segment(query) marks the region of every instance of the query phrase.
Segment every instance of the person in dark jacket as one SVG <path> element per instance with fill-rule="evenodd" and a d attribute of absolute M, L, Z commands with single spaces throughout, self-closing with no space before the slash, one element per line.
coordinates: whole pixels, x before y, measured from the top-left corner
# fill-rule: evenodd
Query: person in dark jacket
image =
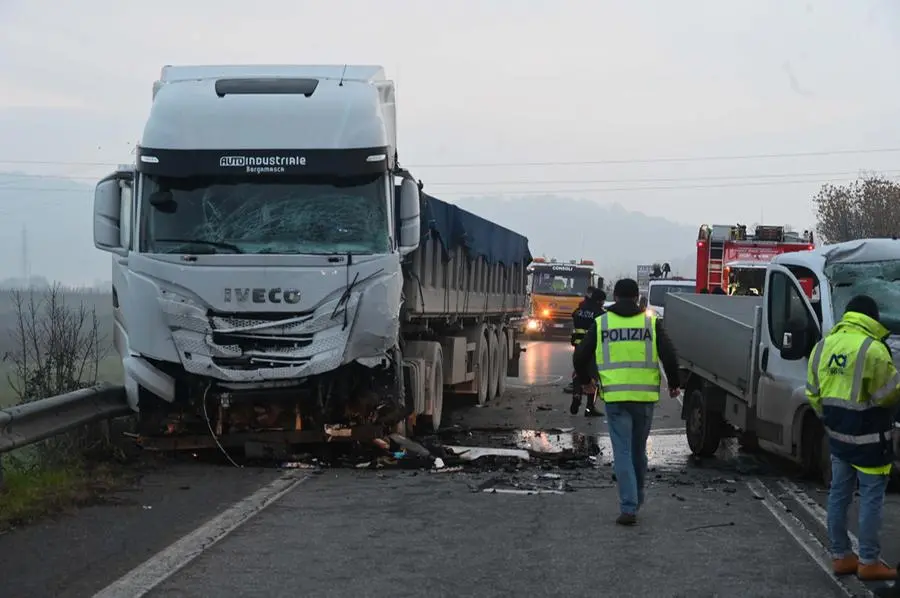
<path fill-rule="evenodd" d="M 578 329 L 577 322 L 574 321 L 576 313 L 584 308 L 585 304 L 590 301 L 592 296 L 597 290 L 597 288 L 593 286 L 587 286 L 584 297 L 572 315 L 573 321 L 573 332 L 570 338 L 570 341 L 573 346 L 577 344 L 576 339 L 579 341 L 583 334 L 578 334 Z M 563 390 L 564 393 L 574 393 L 574 383 L 571 381 Z M 604 294 L 604 301 L 605 299 L 605 292 Z"/>
<path fill-rule="evenodd" d="M 659 370 L 664 370 L 671 397 L 678 396 L 679 374 L 675 350 L 663 327 L 661 319 L 640 309 L 638 284 L 634 279 L 621 279 L 614 287 L 614 304 L 608 308 L 606 314 L 598 318 L 575 349 L 572 362 L 576 373 L 575 383 L 581 385 L 589 393 L 598 386 L 600 399 L 605 400 L 619 493 L 620 513 L 616 523 L 623 525 L 634 525 L 638 511 L 643 504 L 647 464 L 646 446 L 651 427 L 654 408 L 659 399 L 662 379 Z M 655 348 L 647 342 L 655 342 Z"/>
<path fill-rule="evenodd" d="M 576 347 L 581 342 L 588 330 L 594 327 L 596 318 L 600 317 L 605 312 L 603 305 L 607 297 L 603 290 L 594 288 L 591 298 L 582 301 L 577 310 L 573 312 L 573 331 L 571 339 L 571 344 Z M 574 381 L 574 371 L 573 373 L 573 381 L 566 390 L 573 394 L 570 410 L 571 415 L 576 415 L 580 408 L 582 392 L 576 391 Z M 586 398 L 585 417 L 603 416 L 603 413 L 595 409 L 595 404 L 593 393 Z"/>

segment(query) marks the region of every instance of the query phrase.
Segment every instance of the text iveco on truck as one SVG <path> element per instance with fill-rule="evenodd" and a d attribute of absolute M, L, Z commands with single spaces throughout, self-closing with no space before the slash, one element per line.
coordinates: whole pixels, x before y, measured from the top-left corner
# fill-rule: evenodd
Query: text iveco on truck
<path fill-rule="evenodd" d="M 515 376 L 520 349 L 508 321 L 525 308 L 526 268 L 531 259 L 525 237 L 420 192 L 422 187 L 398 163 L 394 87 L 379 66 L 166 66 L 153 88 L 153 99 L 134 167 L 121 168 L 97 185 L 94 209 L 94 245 L 113 254 L 114 340 L 123 361 L 128 401 L 138 413 L 145 442 L 160 447 L 194 447 L 270 441 L 285 444 L 335 437 L 359 438 L 416 423 L 435 428 L 440 425 L 444 388 L 486 401 L 504 391 L 507 373 Z"/>

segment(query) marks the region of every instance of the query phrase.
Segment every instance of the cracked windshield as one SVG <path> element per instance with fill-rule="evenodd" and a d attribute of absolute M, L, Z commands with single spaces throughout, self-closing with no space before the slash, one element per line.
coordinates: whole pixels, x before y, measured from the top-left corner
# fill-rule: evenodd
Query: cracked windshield
<path fill-rule="evenodd" d="M 144 241 L 147 252 L 164 253 L 322 254 L 345 253 L 372 254 L 387 253 L 390 247 L 384 177 L 378 176 L 314 180 L 290 177 L 208 177 L 184 179 L 144 176 L 143 191 L 147 234 Z"/>
<path fill-rule="evenodd" d="M 880 310 L 880 322 L 894 335 L 900 335 L 900 259 L 862 263 L 840 263 L 827 266 L 825 272 L 832 286 L 833 304 L 833 311 L 836 322 L 842 317 L 850 300 L 857 295 L 867 295 L 874 299 Z"/>

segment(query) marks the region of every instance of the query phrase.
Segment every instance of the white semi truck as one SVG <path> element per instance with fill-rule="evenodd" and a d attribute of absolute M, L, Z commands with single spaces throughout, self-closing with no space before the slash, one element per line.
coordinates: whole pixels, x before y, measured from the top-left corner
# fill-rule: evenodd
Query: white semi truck
<path fill-rule="evenodd" d="M 878 302 L 882 323 L 892 332 L 887 341 L 899 366 L 900 362 L 900 241 L 888 239 L 866 239 L 779 255 L 767 264 L 763 296 L 671 294 L 667 297 L 665 326 L 677 350 L 685 388 L 682 414 L 691 451 L 700 456 L 712 456 L 725 436 L 739 435 L 748 443 L 798 462 L 809 475 L 820 474 L 826 483 L 830 480 L 830 461 L 827 438 L 805 395 L 808 358 L 815 343 L 839 321 L 850 298 L 866 293 Z M 892 442 L 897 456 L 899 435 L 895 432 Z"/>
<path fill-rule="evenodd" d="M 507 376 L 517 376 L 521 348 L 509 320 L 525 309 L 526 269 L 531 259 L 527 238 L 421 192 L 423 186 L 398 164 L 394 86 L 380 66 L 166 66 L 153 88 L 153 101 L 133 166 L 122 167 L 97 184 L 94 207 L 95 247 L 113 254 L 114 343 L 123 362 L 128 401 L 138 414 L 144 444 L 158 448 L 191 448 L 268 443 L 285 445 L 339 437 L 361 439 L 411 425 L 434 430 L 440 426 L 444 391 L 474 396 L 480 404 L 504 392 Z"/>

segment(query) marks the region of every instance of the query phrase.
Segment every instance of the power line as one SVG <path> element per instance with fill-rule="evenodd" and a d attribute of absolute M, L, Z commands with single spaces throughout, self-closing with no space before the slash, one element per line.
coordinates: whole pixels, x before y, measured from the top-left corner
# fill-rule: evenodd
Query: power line
<path fill-rule="evenodd" d="M 599 179 L 542 179 L 494 181 L 449 181 L 425 182 L 428 187 L 441 186 L 497 186 L 520 185 L 559 184 L 565 185 L 572 184 L 601 184 L 644 183 L 706 181 L 773 179 L 804 177 L 828 177 L 859 176 L 863 173 L 864 169 L 852 171 L 842 171 L 791 173 L 775 173 L 723 175 L 707 175 L 679 177 L 623 178 Z M 61 179 L 74 180 L 97 181 L 99 177 L 50 175 L 41 175 L 17 173 L 0 173 L 4 177 L 19 177 L 23 180 L 57 180 Z M 900 173 L 900 170 L 878 170 L 877 174 L 884 175 L 890 173 Z M 0 190 L 14 188 L 6 186 L 0 183 Z"/>
<path fill-rule="evenodd" d="M 839 150 L 810 152 L 757 154 L 712 156 L 678 157 L 669 157 L 626 159 L 616 159 L 585 161 L 514 162 L 506 163 L 417 164 L 408 168 L 468 168 L 491 167 L 523 167 L 546 166 L 577 166 L 652 163 L 673 163 L 719 161 L 805 157 L 812 157 L 882 153 L 900 153 L 900 148 L 876 149 Z"/>
<path fill-rule="evenodd" d="M 794 178 L 799 177 L 821 177 L 860 176 L 861 170 L 853 171 L 763 174 L 743 175 L 715 175 L 684 177 L 615 179 L 541 180 L 454 182 L 425 182 L 426 186 L 458 186 L 481 185 L 493 186 L 497 185 L 538 184 L 579 184 L 612 183 L 678 182 L 685 181 L 722 180 L 743 179 L 747 180 L 764 179 Z M 879 174 L 900 173 L 900 170 L 889 170 L 887 171 L 878 171 Z"/>
<path fill-rule="evenodd" d="M 805 184 L 824 184 L 832 181 L 825 179 L 798 179 L 796 180 L 764 181 L 756 181 L 729 183 L 721 183 L 701 185 L 657 186 L 633 187 L 556 188 L 492 191 L 488 195 L 531 195 L 577 193 L 596 193 L 648 191 L 668 191 L 748 187 Z M 83 194 L 89 191 L 62 187 L 58 188 L 44 187 L 0 187 L 0 191 L 47 191 L 79 193 Z M 486 194 L 475 190 L 448 191 L 455 195 Z"/>
<path fill-rule="evenodd" d="M 800 152 L 702 156 L 661 157 L 593 160 L 589 161 L 567 161 L 472 163 L 412 164 L 408 168 L 466 168 L 501 167 L 567 166 L 602 165 L 624 164 L 721 161 L 807 157 L 814 157 L 887 153 L 900 153 L 900 148 L 871 148 L 863 149 L 829 150 Z M 51 160 L 34 160 L 0 159 L 0 164 L 17 165 L 93 166 L 111 167 L 112 162 L 102 162 Z"/>

